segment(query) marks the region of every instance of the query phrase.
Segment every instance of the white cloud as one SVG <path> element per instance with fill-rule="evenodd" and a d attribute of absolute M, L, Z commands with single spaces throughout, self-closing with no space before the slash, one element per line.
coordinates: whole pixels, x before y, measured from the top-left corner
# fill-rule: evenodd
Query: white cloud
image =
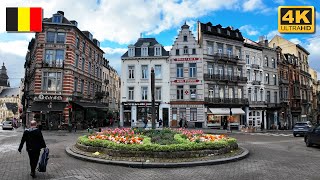
<path fill-rule="evenodd" d="M 254 26 L 249 25 L 245 25 L 243 26 L 242 26 L 239 28 L 240 30 L 245 32 L 247 35 L 252 36 L 260 34 L 258 33 L 260 32 L 253 27 Z"/>
<path fill-rule="evenodd" d="M 1 67 L 4 62 L 7 69 L 7 73 L 9 77 L 10 86 L 13 87 L 19 87 L 21 78 L 25 77 L 24 76 L 24 63 L 25 61 L 24 56 L 21 56 L 14 54 L 6 52 L 3 52 L 0 48 L 0 65 Z"/>
<path fill-rule="evenodd" d="M 27 53 L 27 49 L 29 41 L 25 40 L 15 40 L 13 41 L 0 41 L 0 49 L 2 52 L 9 53 L 21 56 L 23 56 Z"/>
<path fill-rule="evenodd" d="M 307 39 L 305 48 L 309 51 L 310 55 L 309 56 L 309 63 L 312 68 L 318 72 L 320 72 L 320 40 L 320 31 L 316 31 L 316 32 L 311 38 Z M 318 25 L 315 27 L 318 29 L 320 29 L 320 26 Z M 318 74 L 318 80 L 320 76 Z"/>
<path fill-rule="evenodd" d="M 316 13 L 316 19 L 320 19 L 320 14 L 317 10 Z"/>
<path fill-rule="evenodd" d="M 288 41 L 291 41 L 293 43 L 297 44 L 301 44 L 301 41 L 297 38 L 293 38 Z"/>
<path fill-rule="evenodd" d="M 164 46 L 164 49 L 167 51 L 171 51 L 172 47 L 173 46 Z"/>
<path fill-rule="evenodd" d="M 265 6 L 264 5 L 262 1 L 263 0 L 249 0 L 243 3 L 243 10 L 246 11 L 253 11 L 259 9 L 263 9 L 261 8 Z"/>
<path fill-rule="evenodd" d="M 274 2 L 280 4 L 284 4 L 285 2 L 285 0 L 274 0 Z"/>
<path fill-rule="evenodd" d="M 270 31 L 267 35 L 267 39 L 270 40 L 276 35 L 283 36 L 277 31 L 279 30 L 272 30 L 274 31 Z"/>
<path fill-rule="evenodd" d="M 126 48 L 115 48 L 105 47 L 101 47 L 101 48 L 105 53 L 105 55 L 108 55 L 121 54 L 121 55 L 125 53 L 128 49 Z"/>

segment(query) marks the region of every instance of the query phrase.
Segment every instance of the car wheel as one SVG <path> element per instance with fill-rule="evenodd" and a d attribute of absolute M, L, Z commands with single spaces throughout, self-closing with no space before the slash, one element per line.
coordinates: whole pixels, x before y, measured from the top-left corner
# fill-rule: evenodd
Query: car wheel
<path fill-rule="evenodd" d="M 293 134 L 294 137 L 297 137 L 297 134 Z"/>
<path fill-rule="evenodd" d="M 306 136 L 305 141 L 307 147 L 311 147 L 312 146 L 312 142 L 311 144 L 309 137 L 307 137 Z"/>

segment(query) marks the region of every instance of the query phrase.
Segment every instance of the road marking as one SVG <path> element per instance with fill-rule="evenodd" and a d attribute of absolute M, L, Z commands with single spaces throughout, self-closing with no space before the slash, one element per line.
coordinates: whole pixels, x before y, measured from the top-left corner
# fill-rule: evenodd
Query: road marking
<path fill-rule="evenodd" d="M 288 137 L 292 137 L 293 135 L 292 134 L 288 134 L 276 133 L 250 133 L 250 135 L 254 135 L 265 136 L 273 136 L 280 137 L 278 136 Z"/>

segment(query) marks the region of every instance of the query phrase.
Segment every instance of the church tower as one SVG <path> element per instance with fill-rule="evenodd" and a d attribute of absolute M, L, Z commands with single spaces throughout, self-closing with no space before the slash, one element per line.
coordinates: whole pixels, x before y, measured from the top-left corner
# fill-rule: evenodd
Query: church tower
<path fill-rule="evenodd" d="M 0 86 L 2 90 L 4 87 L 10 87 L 9 81 L 8 80 L 9 78 L 7 74 L 7 70 L 4 64 L 4 62 L 2 68 L 1 66 L 0 75 Z"/>

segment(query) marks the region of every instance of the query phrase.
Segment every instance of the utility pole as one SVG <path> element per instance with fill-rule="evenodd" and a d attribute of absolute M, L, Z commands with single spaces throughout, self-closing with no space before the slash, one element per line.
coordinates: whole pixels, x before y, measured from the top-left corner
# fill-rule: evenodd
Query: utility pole
<path fill-rule="evenodd" d="M 152 66 L 151 71 L 151 90 L 152 106 L 152 129 L 156 129 L 155 116 L 155 99 L 154 95 L 155 87 L 155 76 L 154 69 Z"/>

